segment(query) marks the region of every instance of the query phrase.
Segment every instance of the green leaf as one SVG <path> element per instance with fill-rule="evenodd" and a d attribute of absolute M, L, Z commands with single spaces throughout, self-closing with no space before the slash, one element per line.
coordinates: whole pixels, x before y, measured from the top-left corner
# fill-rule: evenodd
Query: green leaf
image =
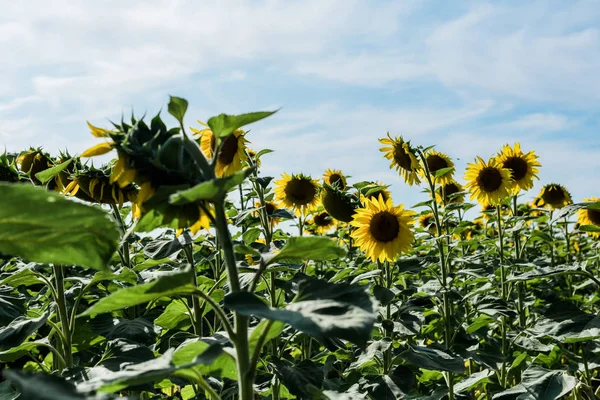
<path fill-rule="evenodd" d="M 574 305 L 563 301 L 554 304 L 547 310 L 543 316 L 539 318 L 531 332 L 532 335 L 539 338 L 544 337 L 551 337 L 558 341 L 568 343 L 586 341 L 600 337 L 600 316 L 583 312 Z"/>
<path fill-rule="evenodd" d="M 74 384 L 59 376 L 42 373 L 31 373 L 26 371 L 10 370 L 4 370 L 2 375 L 14 384 L 17 388 L 20 394 L 18 399 L 37 400 L 54 400 L 58 399 L 65 400 L 102 400 L 115 399 L 114 397 L 103 395 L 88 395 L 78 392 Z"/>
<path fill-rule="evenodd" d="M 494 400 L 510 400 L 518 398 L 542 400 L 549 399 L 558 399 L 568 394 L 574 389 L 578 382 L 576 377 L 568 375 L 563 371 L 551 370 L 532 364 L 528 369 L 523 372 L 521 382 L 517 385 L 500 393 L 495 394 L 492 398 Z"/>
<path fill-rule="evenodd" d="M 299 291 L 294 302 L 281 309 L 275 309 L 268 306 L 261 300 L 253 294 L 245 292 L 229 293 L 224 300 L 226 307 L 246 315 L 253 315 L 268 319 L 285 322 L 297 329 L 311 335 L 331 349 L 335 349 L 340 344 L 338 339 L 345 339 L 362 347 L 369 339 L 376 317 L 373 303 L 363 287 L 355 285 L 341 284 L 332 284 L 314 279 L 300 282 Z"/>
<path fill-rule="evenodd" d="M 254 170 L 250 168 L 245 169 L 245 170 L 237 172 L 228 177 L 222 178 L 218 178 L 203 182 L 189 189 L 177 192 L 171 195 L 168 202 L 175 205 L 181 205 L 195 202 L 202 200 L 213 202 L 217 201 L 228 193 L 233 188 L 241 184 Z"/>
<path fill-rule="evenodd" d="M 180 97 L 170 96 L 170 100 L 168 106 L 168 112 L 178 120 L 183 125 L 183 120 L 188 107 L 188 101 Z"/>
<path fill-rule="evenodd" d="M 9 381 L 5 381 L 0 383 L 0 400 L 16 400 L 20 395 L 20 394 L 12 389 L 11 382 Z"/>
<path fill-rule="evenodd" d="M 305 237 L 292 237 L 288 239 L 284 247 L 277 253 L 266 258 L 267 265 L 277 261 L 286 260 L 303 260 L 326 261 L 337 259 L 342 257 L 347 253 L 344 249 L 337 245 L 335 241 L 327 237 L 313 236 L 307 236 Z"/>
<path fill-rule="evenodd" d="M 207 123 L 216 137 L 222 137 L 227 136 L 239 128 L 246 125 L 263 119 L 277 112 L 278 111 L 260 112 L 256 112 L 238 115 L 230 115 L 222 114 L 210 118 Z"/>
<path fill-rule="evenodd" d="M 587 232 L 600 232 L 600 226 L 594 225 L 581 225 L 579 228 L 580 231 Z"/>
<path fill-rule="evenodd" d="M 301 398 L 314 398 L 314 393 L 322 386 L 324 378 L 324 374 L 321 368 L 316 364 L 309 360 L 304 360 L 294 365 L 288 361 L 273 359 L 272 364 L 274 365 L 276 374 L 284 385 L 288 388 L 291 393 Z"/>
<path fill-rule="evenodd" d="M 408 346 L 407 350 L 403 352 L 400 356 L 410 363 L 420 368 L 438 371 L 446 371 L 460 374 L 465 371 L 464 360 L 458 356 L 453 356 L 443 351 L 431 347 L 413 346 Z"/>
<path fill-rule="evenodd" d="M 163 297 L 172 296 L 178 294 L 190 294 L 197 290 L 192 283 L 192 270 L 188 265 L 184 270 L 162 275 L 155 281 L 122 289 L 117 291 L 106 297 L 102 298 L 79 316 L 94 315 L 113 311 L 148 302 Z"/>
<path fill-rule="evenodd" d="M 72 158 L 59 164 L 53 167 L 47 169 L 43 171 L 36 173 L 35 176 L 42 184 L 44 184 L 64 170 L 70 165 L 73 160 Z"/>
<path fill-rule="evenodd" d="M 552 243 L 553 241 L 552 237 L 547 233 L 539 230 L 533 230 L 531 233 L 531 238 L 534 239 L 538 239 L 546 243 Z"/>
<path fill-rule="evenodd" d="M 493 375 L 493 372 L 487 369 L 472 374 L 466 378 L 462 380 L 454 386 L 454 393 L 460 393 L 466 390 L 472 389 L 478 384 L 484 381 L 488 382 L 489 380 L 488 378 Z"/>
<path fill-rule="evenodd" d="M 212 337 L 188 339 L 178 346 L 173 356 L 173 361 L 175 365 L 182 365 L 190 363 L 196 360 L 201 361 L 202 365 L 196 365 L 189 370 L 204 375 L 217 376 L 237 380 L 237 375 L 235 358 L 228 352 L 222 349 L 230 345 L 229 340 L 217 334 Z M 177 372 L 181 376 L 187 376 L 186 370 Z M 188 376 L 193 380 L 193 375 Z"/>
<path fill-rule="evenodd" d="M 248 245 L 255 242 L 260 236 L 262 234 L 262 230 L 258 228 L 251 228 L 245 231 L 242 235 L 242 239 L 245 244 Z"/>
<path fill-rule="evenodd" d="M 442 177 L 448 173 L 456 169 L 453 167 L 446 167 L 448 168 L 444 168 L 437 170 L 434 174 L 434 178 L 436 178 L 437 179 Z"/>
<path fill-rule="evenodd" d="M 45 314 L 37 318 L 29 319 L 21 317 L 16 319 L 6 326 L 0 328 L 0 352 L 18 346 L 41 327 L 45 324 L 49 314 Z"/>
<path fill-rule="evenodd" d="M 189 321 L 190 316 L 188 312 L 188 308 L 184 305 L 182 300 L 173 300 L 165 309 L 163 313 L 155 320 L 155 324 L 160 326 L 167 330 L 176 328 L 180 322 L 187 320 Z"/>
<path fill-rule="evenodd" d="M 0 184 L 0 252 L 17 256 L 36 262 L 76 265 L 103 270 L 107 270 L 107 264 L 118 247 L 119 233 L 115 225 L 108 217 L 107 213 L 97 207 L 93 207 L 71 201 L 57 194 L 34 186 L 15 184 Z"/>

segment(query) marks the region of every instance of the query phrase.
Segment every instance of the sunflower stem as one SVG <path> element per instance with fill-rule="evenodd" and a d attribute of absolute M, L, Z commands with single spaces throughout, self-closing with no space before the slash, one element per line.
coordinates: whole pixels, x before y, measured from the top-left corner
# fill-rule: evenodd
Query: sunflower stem
<path fill-rule="evenodd" d="M 118 223 L 121 234 L 121 245 L 120 254 L 122 257 L 122 262 L 124 262 L 124 267 L 131 268 L 130 258 L 129 247 L 128 241 L 123 239 L 127 230 L 125 226 L 124 222 L 121 216 L 119 209 L 116 204 L 111 204 L 111 208 L 115 219 Z"/>
<path fill-rule="evenodd" d="M 555 260 L 554 239 L 554 235 L 552 223 L 553 215 L 553 210 L 550 210 L 549 216 L 548 223 L 549 234 L 551 239 L 550 245 L 551 249 L 551 267 L 553 268 L 555 265 Z"/>
<path fill-rule="evenodd" d="M 519 319 L 519 328 L 525 328 L 526 324 L 526 310 L 524 302 L 524 284 L 521 280 L 517 284 L 518 305 Z M 514 234 L 513 239 L 515 243 L 515 260 L 519 260 L 521 256 L 521 247 L 520 236 L 519 232 L 515 231 Z M 518 210 L 517 195 L 512 196 L 513 215 L 515 222 L 518 215 Z"/>
<path fill-rule="evenodd" d="M 504 262 L 504 249 L 501 210 L 501 206 L 499 203 L 496 207 L 497 223 L 499 246 L 500 270 L 501 297 L 504 302 L 507 302 L 506 280 Z M 506 317 L 502 316 L 501 319 L 501 353 L 503 357 L 503 360 L 500 372 L 500 382 L 502 387 L 505 388 L 507 383 L 507 349 L 507 322 Z"/>
<path fill-rule="evenodd" d="M 202 317 L 202 311 L 199 298 L 196 296 L 191 296 L 192 307 L 193 313 L 193 325 L 195 334 L 201 337 L 203 336 Z M 188 262 L 192 268 L 192 272 L 193 286 L 198 289 L 197 274 L 193 252 L 193 241 L 187 245 L 184 246 L 184 252 Z"/>
<path fill-rule="evenodd" d="M 64 284 L 64 266 L 60 265 L 53 265 L 53 269 L 55 282 L 56 296 L 55 300 L 58 308 L 58 314 L 61 325 L 61 331 L 64 338 L 63 343 L 63 356 L 66 368 L 71 368 L 73 364 L 71 343 L 72 339 L 71 336 L 70 323 L 67 311 Z"/>

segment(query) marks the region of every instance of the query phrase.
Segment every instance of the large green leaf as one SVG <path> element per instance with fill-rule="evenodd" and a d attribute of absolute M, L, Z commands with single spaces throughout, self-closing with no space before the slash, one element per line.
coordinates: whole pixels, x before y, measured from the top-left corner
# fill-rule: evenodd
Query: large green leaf
<path fill-rule="evenodd" d="M 266 263 L 270 264 L 277 261 L 288 260 L 304 260 L 325 261 L 337 259 L 343 257 L 347 252 L 342 248 L 333 240 L 327 237 L 313 236 L 307 236 L 305 237 L 292 237 L 288 239 L 284 247 L 278 252 L 266 257 Z"/>
<path fill-rule="evenodd" d="M 59 376 L 42 373 L 37 373 L 33 374 L 27 371 L 11 370 L 4 370 L 3 374 L 5 378 L 13 383 L 17 388 L 20 395 L 17 399 L 30 400 L 101 400 L 116 399 L 112 396 L 102 395 L 89 395 L 78 392 L 74 384 Z"/>
<path fill-rule="evenodd" d="M 121 309 L 148 302 L 164 296 L 171 296 L 177 294 L 187 294 L 192 293 L 197 290 L 192 283 L 192 269 L 188 266 L 184 270 L 162 275 L 154 281 L 143 284 L 125 288 L 115 292 L 108 296 L 102 298 L 79 316 L 92 315 L 115 311 Z"/>
<path fill-rule="evenodd" d="M 331 349 L 335 349 L 340 344 L 339 339 L 345 339 L 362 347 L 369 340 L 376 317 L 374 309 L 374 304 L 363 287 L 351 285 L 331 284 L 325 282 L 316 288 L 315 281 L 303 281 L 305 288 L 301 287 L 295 301 L 282 309 L 271 308 L 253 294 L 245 292 L 231 293 L 225 297 L 225 306 L 246 315 L 253 315 L 264 318 L 285 322 L 297 329 L 313 336 Z M 310 292 L 310 285 L 315 285 L 315 292 Z"/>
<path fill-rule="evenodd" d="M 532 336 L 540 338 L 543 337 L 551 337 L 558 341 L 567 343 L 584 341 L 600 337 L 600 316 L 584 312 L 571 303 L 564 302 L 560 302 L 551 306 L 539 320 L 531 331 Z"/>
<path fill-rule="evenodd" d="M 458 356 L 453 356 L 443 351 L 431 347 L 415 346 L 408 346 L 407 350 L 403 352 L 400 356 L 410 363 L 420 368 L 438 371 L 446 371 L 456 373 L 461 373 L 465 371 L 464 360 Z"/>
<path fill-rule="evenodd" d="M 210 118 L 207 123 L 216 137 L 222 137 L 227 136 L 237 129 L 241 127 L 265 118 L 273 114 L 278 111 L 269 111 L 267 112 L 256 112 L 237 115 L 230 115 L 222 114 Z"/>
<path fill-rule="evenodd" d="M 100 208 L 89 206 L 71 201 L 57 194 L 33 186 L 18 184 L 0 184 L 0 252 L 22 257 L 36 262 L 77 265 L 103 270 L 107 268 L 108 262 L 117 248 L 119 233 L 115 225 Z"/>
<path fill-rule="evenodd" d="M 68 160 L 63 162 L 53 167 L 47 169 L 43 171 L 36 173 L 35 176 L 42 184 L 44 184 L 64 170 L 70 165 L 73 159 Z"/>
<path fill-rule="evenodd" d="M 523 372 L 521 382 L 517 385 L 500 393 L 495 394 L 492 398 L 494 400 L 511 400 L 515 399 L 532 400 L 541 400 L 558 399 L 572 391 L 578 383 L 577 379 L 563 371 L 549 370 L 534 364 Z"/>
<path fill-rule="evenodd" d="M 272 362 L 276 373 L 280 380 L 289 390 L 293 394 L 301 398 L 313 398 L 318 389 L 322 386 L 324 378 L 324 374 L 321 368 L 316 364 L 309 360 L 304 360 L 296 364 L 292 364 L 288 361 L 275 359 Z"/>
<path fill-rule="evenodd" d="M 171 115 L 175 117 L 180 124 L 183 124 L 183 120 L 188 107 L 188 101 L 180 97 L 170 96 L 170 100 L 168 106 L 168 111 Z"/>
<path fill-rule="evenodd" d="M 32 334 L 45 324 L 49 314 L 45 314 L 37 318 L 29 319 L 21 317 L 17 318 L 8 325 L 4 327 L 0 328 L 0 351 L 8 350 L 13 347 L 19 346 L 23 342 Z"/>
<path fill-rule="evenodd" d="M 0 382 L 0 400 L 15 400 L 21 395 L 13 389 L 10 381 L 3 381 L 5 382 Z"/>

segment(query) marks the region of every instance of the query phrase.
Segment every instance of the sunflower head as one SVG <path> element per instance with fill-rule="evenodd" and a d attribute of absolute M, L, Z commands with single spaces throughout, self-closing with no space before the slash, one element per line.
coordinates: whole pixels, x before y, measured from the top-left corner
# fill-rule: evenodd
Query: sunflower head
<path fill-rule="evenodd" d="M 312 218 L 308 221 L 309 227 L 316 233 L 320 235 L 325 235 L 329 233 L 336 225 L 335 220 L 325 211 L 321 211 L 313 214 Z"/>
<path fill-rule="evenodd" d="M 578 211 L 578 223 L 581 225 L 592 225 L 600 227 L 600 210 L 596 209 L 584 208 Z M 587 198 L 583 198 L 584 202 L 591 202 L 595 203 L 600 202 L 600 198 L 592 197 Z M 600 238 L 600 232 L 589 232 L 592 236 L 596 238 Z"/>
<path fill-rule="evenodd" d="M 206 127 L 200 130 L 192 128 L 195 137 L 199 137 L 199 141 L 202 151 L 207 158 L 213 159 L 218 150 L 215 172 L 217 177 L 224 177 L 229 176 L 242 169 L 242 164 L 248 160 L 248 156 L 246 152 L 246 144 L 249 142 L 244 138 L 245 131 L 238 129 L 231 134 L 218 140 L 217 139 L 210 128 Z M 198 120 L 200 124 L 205 125 L 205 124 Z"/>
<path fill-rule="evenodd" d="M 438 204 L 446 205 L 451 204 L 460 204 L 464 202 L 464 198 L 463 189 L 462 185 L 454 181 L 450 181 L 445 184 L 441 185 L 436 189 L 436 193 L 435 197 Z"/>
<path fill-rule="evenodd" d="M 116 183 L 111 183 L 109 174 L 104 171 L 91 168 L 83 171 L 78 171 L 70 178 L 71 182 L 64 188 L 64 193 L 86 201 L 103 204 L 117 204 L 122 206 L 124 202 L 135 201 L 138 190 L 134 185 L 129 185 L 125 187 L 121 187 Z"/>
<path fill-rule="evenodd" d="M 278 204 L 272 201 L 265 201 L 265 209 L 267 216 L 272 223 L 275 224 L 279 223 L 282 219 L 278 217 L 275 215 L 279 209 Z M 260 208 L 261 207 L 261 203 L 259 202 L 255 202 L 255 206 L 256 208 Z M 258 210 L 255 214 L 258 216 L 259 211 Z"/>
<path fill-rule="evenodd" d="M 411 249 L 414 236 L 410 228 L 414 221 L 412 211 L 404 210 L 403 205 L 393 206 L 391 198 L 385 202 L 381 196 L 377 199 L 368 199 L 364 208 L 358 208 L 350 225 L 356 228 L 351 234 L 357 246 L 373 261 L 394 261 L 398 255 Z"/>
<path fill-rule="evenodd" d="M 496 157 L 497 163 L 503 168 L 509 169 L 514 183 L 513 191 L 515 194 L 522 190 L 528 190 L 532 188 L 534 178 L 539 179 L 537 175 L 539 171 L 538 168 L 542 165 L 538 162 L 538 158 L 534 151 L 532 151 L 525 153 L 521 150 L 520 143 L 516 142 L 513 149 L 508 144 L 503 147 L 501 151 Z"/>
<path fill-rule="evenodd" d="M 293 209 L 297 215 L 301 215 L 306 216 L 310 212 L 317 208 L 319 201 L 319 184 L 309 176 L 302 174 L 291 174 L 283 173 L 280 180 L 275 182 L 276 187 L 274 191 L 277 200 L 282 203 L 285 207 Z"/>
<path fill-rule="evenodd" d="M 513 183 L 510 174 L 510 170 L 504 168 L 493 159 L 490 160 L 486 163 L 481 157 L 477 157 L 474 163 L 469 163 L 465 174 L 466 186 L 471 194 L 471 199 L 476 199 L 481 205 L 488 204 L 495 205 L 508 196 L 511 192 Z"/>
<path fill-rule="evenodd" d="M 385 153 L 384 157 L 391 161 L 390 169 L 396 169 L 404 179 L 409 186 L 421 183 L 418 174 L 421 166 L 417 160 L 415 150 L 411 147 L 410 142 L 406 142 L 401 136 L 397 136 L 393 139 L 388 132 L 386 138 L 379 139 L 379 142 L 385 145 L 385 147 L 380 148 L 380 151 Z"/>
<path fill-rule="evenodd" d="M 418 221 L 419 225 L 424 229 L 434 235 L 436 231 L 436 227 L 434 215 L 431 213 L 424 213 L 419 216 Z"/>
<path fill-rule="evenodd" d="M 246 147 L 246 153 L 248 157 L 247 164 L 252 163 L 252 165 L 255 165 L 259 167 L 261 166 L 261 162 L 260 157 L 259 158 L 257 152 L 252 149 L 253 148 Z"/>
<path fill-rule="evenodd" d="M 566 188 L 560 184 L 556 184 L 552 183 L 544 186 L 538 196 L 538 205 L 541 207 L 548 207 L 552 210 L 561 208 L 567 205 L 572 204 L 572 199 L 570 194 Z"/>
<path fill-rule="evenodd" d="M 329 215 L 339 221 L 346 222 L 351 222 L 357 206 L 355 197 L 348 193 L 335 188 L 324 183 L 322 191 L 321 200 L 323 206 Z"/>
<path fill-rule="evenodd" d="M 435 182 L 441 185 L 447 184 L 453 181 L 453 175 L 455 171 L 454 164 L 450 157 L 444 153 L 438 152 L 434 150 L 430 150 L 425 154 L 425 158 L 430 175 Z M 424 178 L 426 173 L 425 168 L 421 168 L 420 173 Z M 436 178 L 435 177 L 438 171 L 441 175 Z"/>
<path fill-rule="evenodd" d="M 22 152 L 17 159 L 17 164 L 20 170 L 26 174 L 35 185 L 42 185 L 42 182 L 37 179 L 36 174 L 52 167 L 53 166 L 53 162 L 49 155 L 41 150 L 41 148 L 31 148 L 30 150 Z"/>
<path fill-rule="evenodd" d="M 333 187 L 335 187 L 341 190 L 345 190 L 347 187 L 346 179 L 342 172 L 338 170 L 327 169 L 323 177 L 324 183 Z"/>

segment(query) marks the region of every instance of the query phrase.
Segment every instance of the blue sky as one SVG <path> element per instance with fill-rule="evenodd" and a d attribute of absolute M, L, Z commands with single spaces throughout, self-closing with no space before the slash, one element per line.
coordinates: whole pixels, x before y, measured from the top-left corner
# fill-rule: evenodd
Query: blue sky
<path fill-rule="evenodd" d="M 520 141 L 524 150 L 535 149 L 542 164 L 539 182 L 527 198 L 531 198 L 545 182 L 564 183 L 576 200 L 600 193 L 600 1 L 500 1 L 363 1 L 341 0 L 295 1 L 126 1 L 79 2 L 33 0 L 4 6 L 0 21 L 0 145 L 13 152 L 37 144 L 53 154 L 66 147 L 74 154 L 98 142 L 88 133 L 86 119 L 101 127 L 131 112 L 153 114 L 166 107 L 169 93 L 189 99 L 188 126 L 222 112 L 230 114 L 283 107 L 276 115 L 253 126 L 247 137 L 255 149 L 269 148 L 276 151 L 264 157 L 263 174 L 276 176 L 285 171 L 320 175 L 328 168 L 341 168 L 353 181 L 376 180 L 391 184 L 395 202 L 411 206 L 424 198 L 418 187 L 407 187 L 380 154 L 377 140 L 389 131 L 424 146 L 435 144 L 439 150 L 457 159 L 457 178 L 462 181 L 463 167 L 477 155 L 488 158 L 504 144 Z"/>

